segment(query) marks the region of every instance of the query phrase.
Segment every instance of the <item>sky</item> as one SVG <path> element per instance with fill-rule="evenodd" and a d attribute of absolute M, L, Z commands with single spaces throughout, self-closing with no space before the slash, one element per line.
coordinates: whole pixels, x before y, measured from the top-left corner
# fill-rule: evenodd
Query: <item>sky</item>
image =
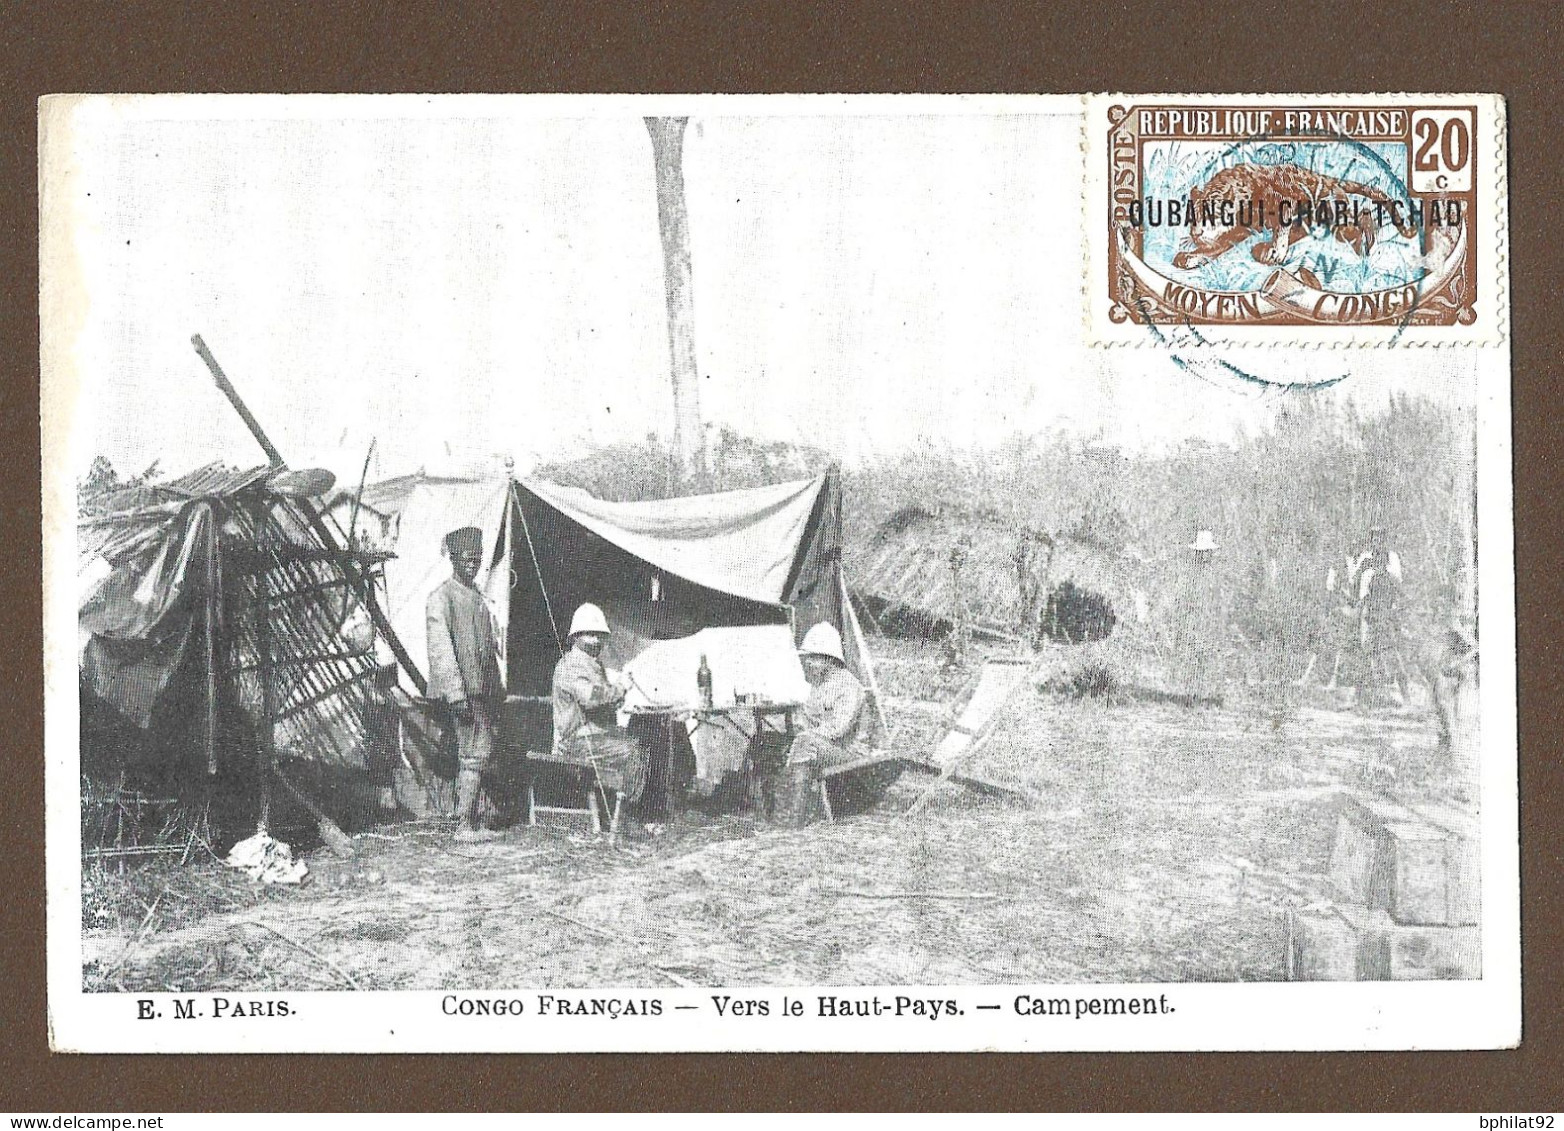
<path fill-rule="evenodd" d="M 70 459 L 78 477 L 97 453 L 128 473 L 159 459 L 168 471 L 219 459 L 252 464 L 260 454 L 189 344 L 200 333 L 289 462 L 354 475 L 374 440 L 374 475 L 532 464 L 672 429 L 666 313 L 646 104 L 504 99 L 166 97 L 85 102 L 47 143 L 64 173 L 44 183 L 45 205 L 65 220 L 69 255 L 43 266 L 79 284 L 80 303 L 57 329 L 76 389 Z M 1061 99 L 1027 113 L 931 112 L 802 112 L 777 104 L 696 102 L 684 144 L 702 416 L 708 426 L 824 447 L 851 465 L 933 443 L 964 450 L 1058 429 L 1139 449 L 1260 427 L 1285 400 L 1180 368 L 1162 348 L 1097 350 L 1083 341 L 1083 167 L 1080 106 Z M 1396 387 L 1469 401 L 1475 351 L 1255 351 L 1233 357 L 1260 374 L 1349 377 L 1326 395 L 1376 405 Z"/>

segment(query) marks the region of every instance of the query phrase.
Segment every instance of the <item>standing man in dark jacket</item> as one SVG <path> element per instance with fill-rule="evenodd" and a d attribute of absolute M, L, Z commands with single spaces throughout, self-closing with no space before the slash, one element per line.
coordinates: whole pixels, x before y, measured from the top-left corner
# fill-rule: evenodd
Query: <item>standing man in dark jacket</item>
<path fill-rule="evenodd" d="M 488 839 L 496 834 L 481 826 L 477 808 L 483 773 L 492 758 L 497 714 L 505 693 L 498 660 L 499 651 L 493 614 L 474 582 L 482 563 L 482 530 L 473 526 L 448 532 L 443 543 L 452 563 L 452 576 L 430 594 L 426 607 L 429 672 L 427 696 L 447 703 L 457 729 L 459 765 L 457 792 L 458 840 Z"/>
<path fill-rule="evenodd" d="M 1357 706 L 1363 707 L 1374 681 L 1388 675 L 1397 685 L 1404 706 L 1411 704 L 1411 690 L 1401 646 L 1403 632 L 1401 594 L 1404 579 L 1402 562 L 1398 553 L 1389 547 L 1387 529 L 1382 525 L 1373 525 L 1369 531 L 1370 546 L 1358 556 L 1354 568 L 1357 590 L 1356 606 L 1359 616 L 1359 640 L 1361 651 L 1357 682 Z"/>

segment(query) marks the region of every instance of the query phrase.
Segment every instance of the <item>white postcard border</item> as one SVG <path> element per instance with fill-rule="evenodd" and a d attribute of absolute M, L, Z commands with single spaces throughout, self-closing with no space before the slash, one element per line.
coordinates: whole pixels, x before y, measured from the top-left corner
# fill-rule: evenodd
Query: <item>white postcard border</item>
<path fill-rule="evenodd" d="M 1483 977 L 1478 981 L 1430 983 L 1314 983 L 928 987 L 823 987 L 701 991 L 660 987 L 403 992 L 244 994 L 244 1000 L 287 1000 L 290 1015 L 236 1019 L 210 1017 L 211 994 L 91 994 L 82 992 L 74 584 L 74 491 L 68 474 L 75 373 L 69 347 L 71 322 L 80 316 L 83 281 L 75 273 L 61 188 L 70 178 L 71 153 L 50 143 L 74 107 L 68 100 L 46 100 L 41 109 L 41 166 L 43 534 L 48 990 L 51 1046 L 61 1052 L 699 1051 L 1222 1050 L 1451 1049 L 1509 1047 L 1519 1042 L 1521 991 L 1513 542 L 1508 347 L 1486 346 L 1478 408 L 1479 587 L 1484 658 L 1482 680 Z M 757 114 L 954 114 L 1082 112 L 1083 100 L 1069 96 L 554 96 L 495 96 L 189 96 L 153 103 L 140 95 L 94 100 L 85 112 L 204 116 L 212 114 L 426 114 L 490 112 L 527 115 L 710 112 Z M 1124 999 L 1165 998 L 1175 1011 L 1151 1016 L 1039 1018 L 1018 1013 L 1017 998 Z M 932 1021 L 907 1017 L 831 1018 L 817 1015 L 821 996 L 894 1003 L 896 996 L 954 1001 L 961 1013 Z M 664 1009 L 657 1018 L 539 1017 L 539 994 L 563 998 L 659 999 Z M 520 1016 L 466 1017 L 445 1012 L 453 999 L 516 999 L 525 1005 Z M 718 1019 L 711 995 L 772 1002 L 766 1018 Z M 187 1020 L 175 1018 L 175 1000 L 193 999 L 208 1015 Z M 782 1016 L 783 998 L 803 1002 L 803 1016 Z"/>

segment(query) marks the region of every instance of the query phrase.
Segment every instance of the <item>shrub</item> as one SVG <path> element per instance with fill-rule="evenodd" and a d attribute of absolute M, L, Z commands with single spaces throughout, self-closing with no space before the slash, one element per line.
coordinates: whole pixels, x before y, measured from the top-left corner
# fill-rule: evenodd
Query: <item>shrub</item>
<path fill-rule="evenodd" d="M 1113 631 L 1117 618 L 1110 601 L 1102 594 L 1076 585 L 1072 580 L 1066 580 L 1049 593 L 1041 619 L 1040 630 L 1043 636 L 1056 642 L 1075 644 L 1106 639 Z"/>
<path fill-rule="evenodd" d="M 1114 695 L 1118 690 L 1118 678 L 1110 667 L 1100 662 L 1091 662 L 1083 665 L 1070 675 L 1070 693 L 1077 698 L 1106 698 Z"/>

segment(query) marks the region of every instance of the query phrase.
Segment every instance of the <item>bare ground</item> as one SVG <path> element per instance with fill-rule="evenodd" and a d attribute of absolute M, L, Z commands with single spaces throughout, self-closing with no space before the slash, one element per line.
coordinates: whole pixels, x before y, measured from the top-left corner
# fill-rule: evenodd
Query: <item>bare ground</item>
<path fill-rule="evenodd" d="M 1021 695 L 976 769 L 1026 786 L 1041 799 L 1034 805 L 1006 804 L 945 785 L 914 818 L 901 815 L 932 779 L 907 775 L 871 814 L 800 830 L 772 829 L 743 814 L 663 831 L 648 842 L 616 845 L 561 829 L 512 829 L 490 845 L 456 845 L 447 827 L 431 823 L 394 824 L 358 837 L 352 861 L 309 855 L 310 882 L 298 888 L 264 888 L 217 864 L 141 868 L 124 877 L 88 872 L 95 919 L 83 931 L 84 986 L 90 990 L 262 990 L 564 987 L 665 985 L 742 986 L 1273 980 L 1283 976 L 1283 912 L 1322 900 L 1338 793 L 1359 788 L 1431 796 L 1439 792 L 1431 727 L 1419 712 L 1383 709 L 1361 716 L 1254 690 L 1221 709 Z M 915 693 L 931 704 L 955 694 L 923 671 Z M 901 739 L 916 743 L 921 723 L 913 711 Z M 887 694 L 897 695 L 895 665 L 888 665 Z"/>

